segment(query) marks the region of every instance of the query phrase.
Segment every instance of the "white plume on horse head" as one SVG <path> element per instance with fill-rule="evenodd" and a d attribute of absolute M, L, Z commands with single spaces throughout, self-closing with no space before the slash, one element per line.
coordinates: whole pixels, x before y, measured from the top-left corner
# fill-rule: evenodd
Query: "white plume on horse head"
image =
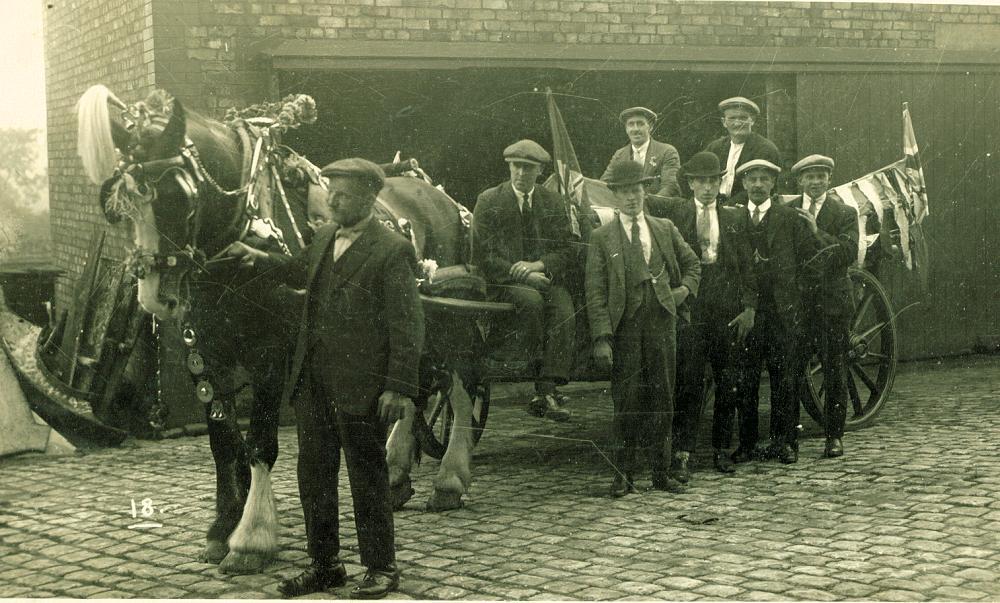
<path fill-rule="evenodd" d="M 78 129 L 77 151 L 89 179 L 95 184 L 100 184 L 113 174 L 117 161 L 115 146 L 111 132 L 111 124 L 108 103 L 112 103 L 124 109 L 126 105 L 104 86 L 99 84 L 90 87 L 80 98 L 76 106 Z"/>

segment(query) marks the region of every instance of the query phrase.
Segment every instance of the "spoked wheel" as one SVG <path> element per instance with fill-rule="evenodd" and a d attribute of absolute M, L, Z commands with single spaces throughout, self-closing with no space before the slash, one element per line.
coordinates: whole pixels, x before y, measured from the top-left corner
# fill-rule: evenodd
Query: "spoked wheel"
<path fill-rule="evenodd" d="M 846 363 L 849 374 L 847 381 L 850 405 L 845 425 L 848 429 L 864 427 L 874 421 L 889 396 L 897 369 L 897 336 L 895 314 L 887 293 L 874 275 L 862 269 L 852 268 L 849 275 L 854 285 L 856 310 L 851 322 Z M 815 356 L 808 366 L 807 382 L 808 394 L 803 396 L 803 405 L 812 418 L 819 424 L 823 425 L 823 379 L 822 366 Z"/>
<path fill-rule="evenodd" d="M 452 395 L 462 395 L 460 391 L 455 391 L 463 385 L 455 382 L 457 373 L 434 367 L 435 374 L 426 408 L 423 413 L 418 412 L 415 423 L 416 433 L 422 450 L 435 459 L 441 459 L 447 449 L 454 425 L 455 414 L 452 402 Z M 473 407 L 470 427 L 473 431 L 473 443 L 478 444 L 488 416 L 490 397 L 490 386 L 488 382 L 466 384 Z"/>

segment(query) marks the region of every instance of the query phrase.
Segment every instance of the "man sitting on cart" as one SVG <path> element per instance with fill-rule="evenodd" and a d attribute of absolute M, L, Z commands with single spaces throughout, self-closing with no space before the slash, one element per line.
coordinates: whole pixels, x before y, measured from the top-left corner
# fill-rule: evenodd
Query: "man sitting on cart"
<path fill-rule="evenodd" d="M 541 354 L 534 395 L 528 409 L 530 413 L 559 421 L 568 421 L 571 412 L 564 408 L 555 386 L 567 383 L 574 349 L 575 320 L 572 299 L 565 286 L 567 270 L 571 267 L 573 252 L 570 245 L 572 234 L 566 209 L 556 194 L 535 184 L 543 165 L 550 162 L 550 154 L 533 140 L 522 140 L 507 147 L 502 154 L 510 169 L 510 180 L 480 193 L 474 210 L 472 242 L 472 261 L 479 267 L 488 283 L 491 299 L 515 304 L 518 329 L 532 358 Z"/>

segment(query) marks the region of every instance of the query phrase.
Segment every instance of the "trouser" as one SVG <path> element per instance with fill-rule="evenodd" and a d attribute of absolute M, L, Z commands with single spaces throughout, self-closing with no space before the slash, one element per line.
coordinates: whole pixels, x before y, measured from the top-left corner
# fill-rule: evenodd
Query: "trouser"
<path fill-rule="evenodd" d="M 716 449 L 728 448 L 731 444 L 734 420 L 739 398 L 738 388 L 741 356 L 744 348 L 737 340 L 735 330 L 727 325 L 739 313 L 733 309 L 713 307 L 696 300 L 692 313 L 692 322 L 679 324 L 677 331 L 677 383 L 673 429 L 675 451 L 694 452 L 705 396 L 705 365 L 711 364 L 715 385 L 715 400 L 713 409 L 712 446 Z"/>
<path fill-rule="evenodd" d="M 383 569 L 395 564 L 393 511 L 389 500 L 389 483 L 385 449 L 386 429 L 374 411 L 364 416 L 348 414 L 333 408 L 329 391 L 332 384 L 325 384 L 321 373 L 314 364 L 310 379 L 312 394 L 297 400 L 298 436 L 299 440 L 298 475 L 299 490 L 305 518 L 308 552 L 314 562 L 325 563 L 338 557 L 340 548 L 339 534 L 338 481 L 341 448 L 344 452 L 352 495 L 361 563 L 368 568 Z"/>
<path fill-rule="evenodd" d="M 612 340 L 613 358 L 611 376 L 611 388 L 614 410 L 611 446 L 615 463 L 621 472 L 634 472 L 638 466 L 638 451 L 645 448 L 654 474 L 664 472 L 666 468 L 665 459 L 670 458 L 676 350 L 675 332 L 676 318 L 659 304 L 648 282 L 643 286 L 648 288 L 645 303 L 641 304 L 631 317 L 623 317 Z"/>
<path fill-rule="evenodd" d="M 848 398 L 846 353 L 849 345 L 850 314 L 841 314 L 831 315 L 814 306 L 810 310 L 805 329 L 796 337 L 792 354 L 793 370 L 798 379 L 796 390 L 805 395 L 805 373 L 813 351 L 817 352 L 822 365 L 823 377 L 823 389 L 825 393 L 824 424 L 825 435 L 829 438 L 842 438 L 846 420 L 846 407 Z"/>
<path fill-rule="evenodd" d="M 766 366 L 771 386 L 771 404 L 770 437 L 772 443 L 797 445 L 799 411 L 798 384 L 801 380 L 797 377 L 805 368 L 793 360 L 796 352 L 794 319 L 787 317 L 779 317 L 773 308 L 764 307 L 759 309 L 754 327 L 748 335 L 743 353 L 739 381 L 738 411 L 739 419 L 739 447 L 750 451 L 756 447 L 759 436 L 759 384 L 762 367 Z"/>
<path fill-rule="evenodd" d="M 550 387 L 568 382 L 574 349 L 575 319 L 572 298 L 564 287 L 556 285 L 550 286 L 547 291 L 541 292 L 527 285 L 504 285 L 499 287 L 499 300 L 515 304 L 517 330 L 526 337 L 525 345 L 532 357 L 540 361 L 536 390 L 542 383 Z"/>

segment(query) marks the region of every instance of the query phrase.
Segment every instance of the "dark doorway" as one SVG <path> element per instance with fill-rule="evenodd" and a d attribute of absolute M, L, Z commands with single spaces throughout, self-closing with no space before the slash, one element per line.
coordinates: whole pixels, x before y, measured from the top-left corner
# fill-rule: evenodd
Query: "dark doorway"
<path fill-rule="evenodd" d="M 485 68 L 451 70 L 280 72 L 279 86 L 282 93 L 307 93 L 316 99 L 320 117 L 317 123 L 286 135 L 286 141 L 319 165 L 347 156 L 362 156 L 381 163 L 389 162 L 398 149 L 404 157 L 416 157 L 436 182 L 441 183 L 454 198 L 471 208 L 479 192 L 509 177 L 501 153 L 506 146 L 522 138 L 531 138 L 551 150 L 551 137 L 544 92 L 548 86 L 555 94 L 585 176 L 600 177 L 613 151 L 628 142 L 616 115 L 624 108 L 642 104 L 661 114 L 653 137 L 676 146 L 683 162 L 723 132 L 715 105 L 722 99 L 738 94 L 762 101 L 765 87 L 763 77 L 731 74 L 699 74 L 686 71 L 649 72 L 577 71 L 559 69 Z M 766 132 L 766 124 L 758 123 L 757 131 Z"/>

